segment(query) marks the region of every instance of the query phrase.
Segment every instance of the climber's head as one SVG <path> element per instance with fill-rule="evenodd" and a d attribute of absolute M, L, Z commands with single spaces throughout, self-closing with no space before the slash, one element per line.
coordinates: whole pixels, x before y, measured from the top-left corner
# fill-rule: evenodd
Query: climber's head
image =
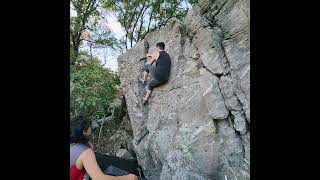
<path fill-rule="evenodd" d="M 90 122 L 82 116 L 78 116 L 73 118 L 72 118 L 70 122 L 70 143 L 79 143 L 86 144 L 89 142 L 89 138 L 91 134 Z"/>
<path fill-rule="evenodd" d="M 156 50 L 159 52 L 165 49 L 165 45 L 164 42 L 158 42 L 156 45 Z"/>

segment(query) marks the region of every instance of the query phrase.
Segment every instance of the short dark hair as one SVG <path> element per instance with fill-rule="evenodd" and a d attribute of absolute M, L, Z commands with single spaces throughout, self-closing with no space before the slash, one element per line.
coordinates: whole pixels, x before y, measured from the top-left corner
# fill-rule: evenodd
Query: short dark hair
<path fill-rule="evenodd" d="M 165 46 L 164 42 L 158 42 L 156 45 L 156 47 L 158 47 L 162 50 L 166 49 L 165 48 Z"/>
<path fill-rule="evenodd" d="M 70 144 L 73 143 L 78 143 L 87 144 L 89 141 L 88 137 L 86 137 L 83 133 L 83 131 L 88 129 L 90 126 L 90 122 L 82 116 L 77 116 L 73 118 L 71 118 L 70 123 Z"/>

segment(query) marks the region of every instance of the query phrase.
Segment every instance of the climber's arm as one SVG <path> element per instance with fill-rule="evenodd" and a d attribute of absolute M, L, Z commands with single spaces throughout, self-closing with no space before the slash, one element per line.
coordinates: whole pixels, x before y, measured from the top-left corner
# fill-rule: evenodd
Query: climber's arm
<path fill-rule="evenodd" d="M 155 52 L 157 51 L 153 52 L 152 57 L 150 64 L 154 63 L 159 57 L 159 52 Z"/>
<path fill-rule="evenodd" d="M 146 64 L 151 64 L 155 61 L 152 59 L 151 59 L 147 61 Z"/>
<path fill-rule="evenodd" d="M 89 148 L 81 154 L 79 158 L 83 165 L 87 173 L 88 173 L 92 180 L 137 180 L 137 178 L 135 175 L 131 174 L 124 176 L 113 176 L 105 175 L 101 170 L 96 160 L 96 158 L 94 152 Z"/>

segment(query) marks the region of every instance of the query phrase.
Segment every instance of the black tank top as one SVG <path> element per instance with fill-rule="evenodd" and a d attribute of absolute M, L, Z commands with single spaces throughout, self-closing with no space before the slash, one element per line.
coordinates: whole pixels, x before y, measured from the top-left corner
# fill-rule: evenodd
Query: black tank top
<path fill-rule="evenodd" d="M 155 75 L 155 79 L 162 81 L 168 80 L 170 75 L 171 63 L 171 59 L 169 55 L 169 54 L 164 51 L 160 51 L 158 60 L 156 62 L 156 68 Z"/>

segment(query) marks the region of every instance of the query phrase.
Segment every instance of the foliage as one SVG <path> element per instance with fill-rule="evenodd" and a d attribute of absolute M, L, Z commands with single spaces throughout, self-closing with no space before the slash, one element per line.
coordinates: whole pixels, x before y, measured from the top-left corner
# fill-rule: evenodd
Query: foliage
<path fill-rule="evenodd" d="M 72 7 L 76 12 L 76 16 L 70 18 L 70 68 L 71 72 L 70 87 L 70 116 L 82 114 L 92 119 L 98 119 L 109 115 L 109 105 L 117 94 L 117 87 L 120 83 L 119 78 L 115 73 L 102 67 L 101 62 L 97 58 L 92 56 L 92 48 L 104 48 L 109 47 L 121 50 L 122 44 L 129 44 L 131 48 L 133 43 L 141 40 L 149 32 L 159 28 L 167 23 L 170 18 L 174 18 L 182 19 L 186 14 L 188 8 L 182 3 L 193 3 L 197 0 L 124 0 L 70 0 Z M 104 21 L 104 11 L 110 11 L 114 12 L 125 31 L 125 39 L 121 41 L 117 40 Z M 82 45 L 90 47 L 86 52 L 79 49 Z"/>
<path fill-rule="evenodd" d="M 70 29 L 71 45 L 73 49 L 76 58 L 79 52 L 79 48 L 81 41 L 81 36 L 82 34 L 85 30 L 87 28 L 86 25 L 89 19 L 92 15 L 97 14 L 97 10 L 96 9 L 98 5 L 98 1 L 96 0 L 72 0 L 70 1 L 74 8 L 76 12 L 76 17 L 71 17 L 70 20 Z"/>
<path fill-rule="evenodd" d="M 120 83 L 119 78 L 115 73 L 108 69 L 103 68 L 100 61 L 96 57 L 92 57 L 91 48 L 103 48 L 108 47 L 115 48 L 120 48 L 120 44 L 114 36 L 109 28 L 100 22 L 103 18 L 101 12 L 99 9 L 100 1 L 96 0 L 71 0 L 70 2 L 76 13 L 76 17 L 70 17 L 70 116 L 73 116 L 81 114 L 91 119 L 101 118 L 106 116 L 110 113 L 108 109 L 109 105 L 114 98 L 117 92 L 117 87 Z M 80 45 L 89 45 L 90 48 L 90 52 L 80 51 Z M 88 43 L 83 43 L 85 41 Z"/>
<path fill-rule="evenodd" d="M 100 21 L 104 19 L 101 14 L 102 13 L 99 9 L 99 5 L 101 4 L 99 0 L 70 0 L 73 7 L 76 12 L 76 16 L 70 18 L 70 36 L 71 42 L 70 46 L 71 46 L 73 50 L 73 54 L 75 58 L 78 56 L 80 46 L 83 41 L 87 41 L 89 45 L 91 52 L 91 48 L 103 48 L 110 47 L 116 49 L 120 49 L 121 47 L 119 42 L 114 36 L 109 28 L 103 23 Z M 71 64 L 75 64 L 74 59 L 71 59 Z"/>
<path fill-rule="evenodd" d="M 147 33 L 154 30 L 166 25 L 169 20 L 174 17 L 181 20 L 186 15 L 188 8 L 186 5 L 187 3 L 192 4 L 197 2 L 197 0 L 129 0 L 104 0 L 103 2 L 104 8 L 108 11 L 112 11 L 116 13 L 118 20 L 124 29 L 125 31 L 125 46 L 128 50 L 128 41 L 131 48 L 133 46 L 133 42 L 137 42 L 144 38 Z"/>
<path fill-rule="evenodd" d="M 70 92 L 70 115 L 73 116 L 81 114 L 92 119 L 102 118 L 106 116 L 110 113 L 108 109 L 109 105 L 115 97 L 117 90 L 117 86 L 120 84 L 119 79 L 116 74 L 108 69 L 102 68 L 99 60 L 95 58 L 90 58 L 88 54 L 84 52 L 80 52 L 76 64 L 71 67 Z"/>

